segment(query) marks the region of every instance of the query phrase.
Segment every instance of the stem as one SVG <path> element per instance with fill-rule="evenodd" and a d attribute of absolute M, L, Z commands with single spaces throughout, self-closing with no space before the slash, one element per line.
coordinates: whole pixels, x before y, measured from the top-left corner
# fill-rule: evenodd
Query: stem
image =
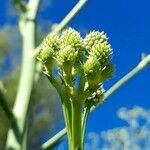
<path fill-rule="evenodd" d="M 71 108 L 70 101 L 68 97 L 67 93 L 64 89 L 62 85 L 59 80 L 55 79 L 55 78 L 52 72 L 53 68 L 53 66 L 51 66 L 52 68 L 50 69 L 48 74 L 46 74 L 47 77 L 51 83 L 55 88 L 59 94 L 61 99 L 63 112 L 64 116 L 64 118 L 66 125 L 67 129 L 67 133 L 69 141 L 70 143 L 71 139 Z"/>
<path fill-rule="evenodd" d="M 82 120 L 82 145 L 84 150 L 84 146 L 85 136 L 86 130 L 87 122 L 90 111 L 90 102 L 87 102 L 85 108 Z"/>
<path fill-rule="evenodd" d="M 54 147 L 60 142 L 64 139 L 62 138 L 61 138 L 58 137 L 62 136 L 61 137 L 64 137 L 66 134 L 67 131 L 65 127 L 63 130 L 62 130 L 50 140 L 46 142 L 42 145 L 42 149 L 48 149 L 46 150 L 51 149 Z M 58 143 L 54 142 L 58 139 L 59 138 L 59 140 L 59 141 L 56 142 Z M 51 145 L 50 147 L 48 146 Z M 65 135 L 63 136 L 61 135 Z"/>
<path fill-rule="evenodd" d="M 81 107 L 81 103 L 76 100 L 75 100 L 71 102 L 72 106 L 72 137 L 71 150 L 83 150 L 82 145 L 81 138 L 82 140 L 82 129 L 81 125 L 82 119 L 81 115 L 82 117 Z"/>
<path fill-rule="evenodd" d="M 48 74 L 46 74 L 47 77 L 51 83 L 55 88 L 60 96 L 61 99 L 63 112 L 66 125 L 67 129 L 68 138 L 71 138 L 71 123 L 70 125 L 71 121 L 71 107 L 69 98 L 66 91 L 64 89 L 62 85 L 59 80 L 57 80 L 54 76 L 52 72 L 53 68 L 52 64 L 51 66 L 51 70 L 50 68 Z"/>
<path fill-rule="evenodd" d="M 63 103 L 62 105 L 64 116 L 65 121 L 67 129 L 68 141 L 69 143 L 71 141 L 71 137 L 72 133 L 70 132 L 72 132 L 71 121 L 71 107 L 70 109 L 71 106 L 69 102 L 69 99 L 66 99 L 66 97 L 62 99 Z"/>
<path fill-rule="evenodd" d="M 31 57 L 31 51 L 35 48 L 36 44 L 36 24 L 35 19 L 37 18 L 37 14 L 40 2 L 40 0 L 29 0 L 27 7 L 31 9 L 28 9 L 21 17 L 19 21 L 21 36 L 22 34 L 23 44 L 23 54 L 22 63 L 21 74 L 18 89 L 16 98 L 13 110 L 14 115 L 15 115 L 18 127 L 18 129 L 21 134 L 20 142 L 18 142 L 12 129 L 13 127 L 10 129 L 9 128 L 6 145 L 6 149 L 12 149 L 19 150 L 23 150 L 23 141 L 25 140 L 24 133 L 26 118 L 28 107 L 29 103 L 34 80 L 35 58 Z"/>

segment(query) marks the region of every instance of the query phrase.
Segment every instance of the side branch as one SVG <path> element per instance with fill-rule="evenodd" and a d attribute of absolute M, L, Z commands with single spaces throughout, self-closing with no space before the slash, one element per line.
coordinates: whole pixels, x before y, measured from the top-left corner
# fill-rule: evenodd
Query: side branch
<path fill-rule="evenodd" d="M 150 64 L 150 54 L 148 55 L 144 58 L 142 59 L 144 60 L 140 60 L 142 61 L 132 70 L 126 75 L 121 79 L 114 85 L 106 92 L 104 100 L 111 96 L 113 94 L 121 87 L 127 82 L 131 79 L 137 74 L 140 72 L 146 67 Z"/>
<path fill-rule="evenodd" d="M 55 27 L 51 34 L 55 34 L 59 33 L 62 29 L 66 27 L 66 25 L 68 25 L 80 11 L 85 5 L 86 4 L 88 0 L 79 0 L 79 1 L 74 7 L 67 15 L 56 27 L 56 29 Z"/>

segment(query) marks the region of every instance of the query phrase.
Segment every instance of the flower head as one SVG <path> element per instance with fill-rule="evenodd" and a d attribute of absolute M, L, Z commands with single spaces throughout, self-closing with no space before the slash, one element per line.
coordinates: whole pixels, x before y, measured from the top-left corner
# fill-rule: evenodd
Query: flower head
<path fill-rule="evenodd" d="M 82 60 L 83 52 L 83 48 L 82 39 L 79 33 L 73 29 L 72 28 L 68 28 L 70 29 L 65 30 L 60 37 L 60 41 L 61 47 L 60 45 L 60 50 L 57 55 L 57 61 L 59 66 L 65 70 L 69 70 L 68 72 L 72 71 L 70 70 L 74 65 Z"/>
<path fill-rule="evenodd" d="M 110 44 L 108 43 L 108 39 L 104 33 L 104 32 L 93 31 L 86 36 L 84 40 L 84 44 L 87 54 L 87 61 L 85 62 L 84 69 L 85 74 L 87 78 L 88 82 L 92 83 L 94 85 L 101 83 L 106 80 L 110 77 L 110 72 L 109 74 L 108 70 L 113 68 L 108 67 L 111 62 L 112 56 L 112 50 Z M 103 77 L 102 75 L 103 73 Z M 107 77 L 106 75 L 107 73 Z M 108 69 L 105 69 L 106 68 Z"/>
<path fill-rule="evenodd" d="M 112 58 L 112 50 L 110 46 L 111 45 L 107 43 L 109 42 L 104 41 L 106 42 L 100 43 L 95 43 L 91 49 L 90 55 L 95 56 L 99 61 L 101 65 L 102 69 L 104 69 L 110 62 Z"/>
<path fill-rule="evenodd" d="M 79 33 L 73 29 L 71 28 L 68 29 L 62 32 L 62 34 L 60 38 L 61 45 L 61 49 L 62 49 L 69 45 L 74 48 L 77 50 L 75 51 L 80 51 L 82 47 L 82 39 Z"/>
<path fill-rule="evenodd" d="M 99 83 L 100 79 L 101 71 L 101 65 L 96 57 L 90 56 L 89 57 L 85 63 L 83 67 L 84 69 L 84 73 L 88 81 L 90 86 L 94 86 Z"/>
<path fill-rule="evenodd" d="M 108 40 L 109 39 L 105 36 L 107 35 L 103 33 L 105 32 L 92 31 L 94 32 L 90 32 L 89 35 L 88 33 L 84 39 L 84 46 L 89 54 L 89 52 L 90 52 L 93 45 L 100 43 L 102 43 Z"/>
<path fill-rule="evenodd" d="M 40 60 L 44 65 L 48 65 L 47 64 L 52 62 L 55 55 L 56 51 L 59 51 L 60 45 L 59 41 L 58 36 L 54 35 L 48 35 L 43 41 L 41 45 L 41 50 L 38 56 L 37 55 L 38 60 Z"/>

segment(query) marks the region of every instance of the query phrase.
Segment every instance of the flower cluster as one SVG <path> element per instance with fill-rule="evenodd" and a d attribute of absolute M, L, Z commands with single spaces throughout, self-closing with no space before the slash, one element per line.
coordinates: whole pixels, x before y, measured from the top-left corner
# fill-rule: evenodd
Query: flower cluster
<path fill-rule="evenodd" d="M 64 30 L 60 36 L 54 35 L 48 35 L 44 40 L 41 47 L 41 51 L 38 56 L 38 58 L 43 64 L 48 74 L 49 73 L 53 71 L 53 69 L 52 71 L 54 64 L 59 67 L 61 78 L 64 78 L 64 82 L 67 82 L 64 84 L 71 86 L 74 90 L 76 76 L 81 78 L 80 82 L 82 82 L 82 87 L 84 84 L 83 92 L 90 88 L 90 89 L 95 87 L 99 88 L 99 86 L 103 84 L 104 81 L 108 79 L 113 75 L 114 71 L 114 66 L 111 62 L 112 56 L 112 50 L 110 44 L 108 43 L 108 39 L 105 33 L 103 32 L 94 31 L 89 33 L 84 39 L 82 39 L 79 33 L 73 29 L 69 28 L 70 29 Z M 77 72 L 74 76 L 73 72 Z M 66 80 L 66 78 L 68 79 L 69 78 L 71 80 Z M 95 92 L 94 90 L 90 93 Z M 81 80 L 84 80 L 84 82 L 82 81 Z"/>

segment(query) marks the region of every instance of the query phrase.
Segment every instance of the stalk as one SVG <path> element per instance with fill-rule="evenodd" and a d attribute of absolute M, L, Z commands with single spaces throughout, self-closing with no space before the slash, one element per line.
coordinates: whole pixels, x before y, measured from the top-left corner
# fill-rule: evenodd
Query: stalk
<path fill-rule="evenodd" d="M 72 136 L 71 131 L 71 113 L 70 104 L 65 100 L 67 99 L 63 100 L 63 104 L 62 105 L 64 117 L 67 129 L 67 133 L 69 145 L 71 145 L 71 134 Z M 69 108 L 68 106 L 69 104 Z"/>
<path fill-rule="evenodd" d="M 82 119 L 81 115 L 82 117 L 81 107 L 82 109 L 81 104 L 81 103 L 75 100 L 76 101 L 72 101 L 72 139 L 71 150 L 83 150 L 82 144 L 81 140 L 82 142 L 82 127 L 81 125 Z"/>
<path fill-rule="evenodd" d="M 90 111 L 90 104 L 88 101 L 84 111 L 82 121 L 82 146 L 84 150 L 84 143 L 85 139 L 86 129 L 88 119 Z"/>

